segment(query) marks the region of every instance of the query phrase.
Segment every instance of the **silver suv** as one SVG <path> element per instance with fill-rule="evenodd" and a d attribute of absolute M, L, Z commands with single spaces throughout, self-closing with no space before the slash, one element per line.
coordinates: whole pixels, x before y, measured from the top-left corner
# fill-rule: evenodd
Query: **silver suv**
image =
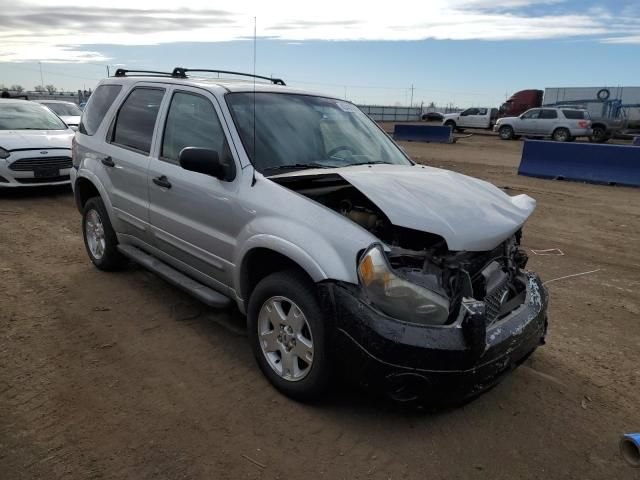
<path fill-rule="evenodd" d="M 88 256 L 102 270 L 120 269 L 129 258 L 216 309 L 233 303 L 247 316 L 248 334 L 258 365 L 273 385 L 295 399 L 313 399 L 325 390 L 334 371 L 342 371 L 360 384 L 376 385 L 398 400 L 467 398 L 484 390 L 524 359 L 544 340 L 547 323 L 547 294 L 537 275 L 524 270 L 528 257 L 519 246 L 522 226 L 534 209 L 536 201 L 525 195 L 509 196 L 491 184 L 445 170 L 414 164 L 382 130 L 352 103 L 287 88 L 282 80 L 257 77 L 249 81 L 196 77 L 207 72 L 177 68 L 171 73 L 120 71 L 100 83 L 86 106 L 74 143 L 72 179 Z"/>
<path fill-rule="evenodd" d="M 556 141 L 572 141 L 579 137 L 588 137 L 592 135 L 590 114 L 586 110 L 573 108 L 556 108 L 545 107 L 530 109 L 518 117 L 506 117 L 499 119 L 494 127 L 494 131 L 498 132 L 500 138 L 504 140 L 517 139 L 522 135 L 534 137 L 550 137 Z"/>

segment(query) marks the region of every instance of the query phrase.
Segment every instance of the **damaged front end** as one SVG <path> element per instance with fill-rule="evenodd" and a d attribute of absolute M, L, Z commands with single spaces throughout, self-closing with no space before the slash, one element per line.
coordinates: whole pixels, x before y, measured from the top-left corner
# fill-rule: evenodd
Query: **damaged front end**
<path fill-rule="evenodd" d="M 544 341 L 547 325 L 547 293 L 537 275 L 524 270 L 528 259 L 520 244 L 521 222 L 507 233 L 495 248 L 484 251 L 450 250 L 449 239 L 437 234 L 400 226 L 392 222 L 384 209 L 339 174 L 277 178 L 277 182 L 333 210 L 369 231 L 380 240 L 362 251 L 356 260 L 359 284 L 327 281 L 321 284 L 321 298 L 329 316 L 335 321 L 337 355 L 349 365 L 346 369 L 359 383 L 380 385 L 394 400 L 438 402 L 464 399 L 482 392 L 494 384 L 507 372 L 520 363 Z M 486 218 L 505 230 L 512 228 L 510 220 Z M 442 219 L 453 214 L 450 210 L 431 214 Z M 458 222 L 457 229 L 468 233 L 471 227 Z M 518 216 L 512 212 L 503 218 L 514 219 Z M 485 244 L 478 236 L 474 244 Z"/>
<path fill-rule="evenodd" d="M 361 286 L 334 282 L 326 285 L 337 328 L 337 343 L 343 357 L 347 356 L 351 371 L 357 371 L 358 383 L 378 385 L 396 401 L 420 401 L 438 403 L 462 400 L 476 395 L 492 386 L 506 373 L 526 359 L 544 340 L 547 327 L 547 293 L 536 273 L 523 271 L 528 258 L 519 245 L 519 233 L 488 252 L 448 252 L 436 247 L 429 250 L 411 250 L 400 247 L 371 246 L 361 257 L 358 267 Z"/>

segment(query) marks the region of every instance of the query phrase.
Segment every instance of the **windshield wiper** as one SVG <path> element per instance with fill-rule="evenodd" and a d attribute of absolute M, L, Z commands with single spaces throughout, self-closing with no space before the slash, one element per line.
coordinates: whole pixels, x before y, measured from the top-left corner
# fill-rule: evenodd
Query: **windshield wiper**
<path fill-rule="evenodd" d="M 265 168 L 264 171 L 290 170 L 301 170 L 305 169 L 326 168 L 336 168 L 335 166 L 319 164 L 317 163 L 296 163 L 298 164 L 279 165 Z"/>
<path fill-rule="evenodd" d="M 379 161 L 367 161 L 363 162 L 360 162 L 344 165 L 345 167 L 352 166 L 362 165 L 379 164 L 392 164 L 391 162 Z"/>

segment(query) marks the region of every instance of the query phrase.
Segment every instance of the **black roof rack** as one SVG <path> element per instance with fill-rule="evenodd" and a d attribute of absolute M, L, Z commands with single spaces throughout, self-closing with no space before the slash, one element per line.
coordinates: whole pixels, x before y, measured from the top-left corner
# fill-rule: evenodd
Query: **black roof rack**
<path fill-rule="evenodd" d="M 120 68 L 116 70 L 114 77 L 122 77 L 131 76 L 128 74 L 150 74 L 154 76 L 170 76 L 168 77 L 174 76 L 172 72 L 151 71 L 145 70 L 130 70 Z"/>
<path fill-rule="evenodd" d="M 218 73 L 242 76 L 260 79 L 270 81 L 272 84 L 286 86 L 285 82 L 279 78 L 274 78 L 246 73 L 222 70 L 210 69 L 191 69 L 179 67 L 175 67 L 172 72 L 153 71 L 145 70 L 129 70 L 120 68 L 116 70 L 114 77 L 125 77 L 133 75 L 158 76 L 162 77 L 187 78 L 187 72 L 197 72 Z"/>
<path fill-rule="evenodd" d="M 279 78 L 274 78 L 263 76 L 246 73 L 213 69 L 193 69 L 189 68 L 175 67 L 172 73 L 173 77 L 183 78 L 187 78 L 187 72 L 197 72 L 218 73 L 235 75 L 248 77 L 266 80 L 276 85 L 280 85 L 285 86 L 285 82 Z"/>

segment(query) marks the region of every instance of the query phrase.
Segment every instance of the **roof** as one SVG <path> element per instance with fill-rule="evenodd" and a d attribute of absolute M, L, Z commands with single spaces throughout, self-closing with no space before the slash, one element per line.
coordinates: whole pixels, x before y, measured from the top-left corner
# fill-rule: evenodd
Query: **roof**
<path fill-rule="evenodd" d="M 31 104 L 34 102 L 27 100 L 22 99 L 6 98 L 0 98 L 0 105 L 5 104 L 11 103 L 16 104 L 24 104 L 26 103 Z"/>
<path fill-rule="evenodd" d="M 37 103 L 54 103 L 67 104 L 71 104 L 76 105 L 74 102 L 66 100 L 62 100 L 44 99 L 34 99 L 33 101 Z"/>
<path fill-rule="evenodd" d="M 263 92 L 286 93 L 292 93 L 314 95 L 321 95 L 315 92 L 279 85 L 274 85 L 261 80 L 254 81 L 250 80 L 230 78 L 218 78 L 194 76 L 183 78 L 167 76 L 151 75 L 143 76 L 131 75 L 133 76 L 109 77 L 101 81 L 100 83 L 128 84 L 144 82 L 180 85 L 191 86 L 195 86 L 213 91 L 218 90 L 225 90 L 229 92 Z"/>

